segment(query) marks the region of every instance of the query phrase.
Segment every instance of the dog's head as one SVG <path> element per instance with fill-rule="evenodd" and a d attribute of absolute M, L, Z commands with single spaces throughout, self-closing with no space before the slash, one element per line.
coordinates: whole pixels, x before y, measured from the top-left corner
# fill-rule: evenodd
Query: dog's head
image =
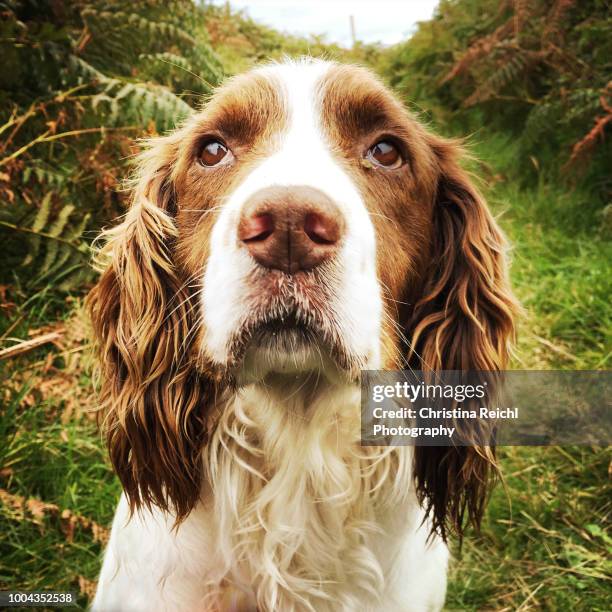
<path fill-rule="evenodd" d="M 355 381 L 361 369 L 391 368 L 496 370 L 504 366 L 513 329 L 513 300 L 508 289 L 502 237 L 482 198 L 458 163 L 460 146 L 431 134 L 365 69 L 314 60 L 267 66 L 230 80 L 181 130 L 154 140 L 143 156 L 131 208 L 122 224 L 110 231 L 104 252 L 110 261 L 89 299 L 103 367 L 103 396 L 111 458 L 133 505 L 155 503 L 185 517 L 199 497 L 201 471 L 199 455 L 212 425 L 211 407 L 225 385 L 263 384 L 280 385 L 289 377 L 315 375 L 326 385 Z M 417 488 L 432 511 L 436 528 L 459 522 L 466 507 L 478 516 L 491 454 L 487 449 L 417 449 L 415 459 Z"/>

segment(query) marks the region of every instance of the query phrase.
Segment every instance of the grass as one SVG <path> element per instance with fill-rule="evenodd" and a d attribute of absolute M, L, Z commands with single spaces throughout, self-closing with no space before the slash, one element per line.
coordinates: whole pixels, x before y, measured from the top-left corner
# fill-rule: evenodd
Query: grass
<path fill-rule="evenodd" d="M 597 198 L 582 188 L 570 189 L 554 180 L 543 177 L 533 186 L 522 188 L 514 170 L 520 152 L 519 145 L 502 136 L 492 135 L 485 141 L 473 144 L 473 150 L 480 162 L 478 172 L 484 179 L 484 189 L 488 200 L 511 244 L 511 273 L 514 290 L 525 309 L 525 315 L 520 322 L 518 350 L 513 367 L 528 369 L 604 369 L 610 366 L 612 343 L 611 275 L 612 245 L 597 225 Z"/>
<path fill-rule="evenodd" d="M 80 606 L 85 607 L 94 588 L 104 542 L 120 487 L 112 474 L 91 413 L 95 403 L 87 360 L 87 336 L 78 295 L 67 300 L 46 287 L 37 292 L 14 281 L 0 291 L 0 337 L 4 346 L 13 338 L 26 338 L 31 330 L 62 329 L 62 341 L 0 364 L 0 533 L 0 589 L 52 589 L 78 592 Z M 608 610 L 612 599 L 610 555 L 612 543 L 607 531 L 611 501 L 609 448 L 501 448 L 505 487 L 495 488 L 481 534 L 468 535 L 452 566 L 447 604 L 449 610 L 515 609 L 528 610 Z M 476 152 L 486 163 L 479 170 L 485 177 L 487 195 L 514 247 L 512 275 L 516 291 L 526 309 L 514 366 L 529 369 L 602 369 L 610 366 L 610 244 L 589 224 L 589 194 L 565 189 L 545 181 L 525 190 L 509 175 L 516 149 L 502 139 L 491 137 L 476 145 Z"/>
<path fill-rule="evenodd" d="M 59 346 L 41 348 L 21 357 L 0 362 L 2 393 L 0 397 L 0 571 L 0 589 L 63 590 L 79 593 L 79 605 L 84 608 L 93 589 L 108 526 L 120 488 L 109 468 L 105 450 L 98 434 L 93 413 L 94 403 L 91 380 L 88 374 L 86 328 L 80 315 L 80 303 L 70 298 L 62 299 L 45 288 L 26 298 L 26 291 L 14 284 L 4 295 L 1 306 L 10 314 L 0 321 L 0 337 L 27 338 L 29 330 L 45 331 L 56 328 L 63 334 Z"/>
<path fill-rule="evenodd" d="M 497 609 L 514 610 L 608 610 L 611 593 L 610 582 L 612 541 L 605 531 L 611 508 L 609 478 L 610 453 L 608 449 L 568 448 L 555 447 L 545 448 L 507 447 L 500 452 L 506 487 L 496 487 L 489 505 L 484 526 L 480 534 L 466 538 L 463 547 L 452 566 L 447 603 L 448 609 L 469 610 Z"/>
<path fill-rule="evenodd" d="M 610 556 L 612 543 L 607 530 L 612 504 L 610 448 L 506 447 L 499 450 L 505 485 L 495 488 L 481 534 L 467 537 L 453 564 L 449 582 L 448 609 L 471 610 L 493 609 L 518 610 L 609 610 L 612 593 Z M 513 367 L 524 369 L 604 369 L 610 367 L 612 312 L 610 305 L 612 286 L 609 263 L 612 259 L 612 244 L 594 231 L 590 206 L 593 198 L 582 190 L 570 190 L 545 179 L 530 188 L 521 188 L 512 173 L 519 147 L 501 137 L 492 137 L 473 146 L 477 157 L 483 161 L 487 197 L 512 245 L 512 283 L 526 312 L 519 325 L 519 339 Z"/>

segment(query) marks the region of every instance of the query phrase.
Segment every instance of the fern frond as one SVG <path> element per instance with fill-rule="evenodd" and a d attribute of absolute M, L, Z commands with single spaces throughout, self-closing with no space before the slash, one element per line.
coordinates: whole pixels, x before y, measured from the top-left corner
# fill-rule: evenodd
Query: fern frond
<path fill-rule="evenodd" d="M 76 208 L 70 204 L 63 207 L 60 211 L 55 221 L 50 227 L 48 231 L 49 236 L 57 237 L 61 236 L 67 225 L 70 216 Z M 50 240 L 47 246 L 45 258 L 42 264 L 41 270 L 42 274 L 48 271 L 56 260 L 59 249 L 59 242 Z"/>
<path fill-rule="evenodd" d="M 139 56 L 139 60 L 144 63 L 165 64 L 171 66 L 177 67 L 190 74 L 194 74 L 194 69 L 190 61 L 186 57 L 169 52 L 161 52 L 157 53 L 141 53 Z"/>
<path fill-rule="evenodd" d="M 469 70 L 476 62 L 485 56 L 489 55 L 498 44 L 514 31 L 514 18 L 510 18 L 503 24 L 490 34 L 480 38 L 473 42 L 467 50 L 452 67 L 441 80 L 439 84 L 444 84 Z"/>
<path fill-rule="evenodd" d="M 560 26 L 566 14 L 575 3 L 575 0 L 556 0 L 553 4 L 545 20 L 545 27 L 542 36 L 542 41 L 547 42 L 552 41 L 554 38 L 557 45 L 561 42 L 563 30 Z"/>
<path fill-rule="evenodd" d="M 516 81 L 526 70 L 529 65 L 536 61 L 537 55 L 527 53 L 517 49 L 512 56 L 506 61 L 502 62 L 499 66 L 487 79 L 484 83 L 480 86 L 467 98 L 463 101 L 463 106 L 468 107 L 475 105 L 473 104 L 484 102 L 497 95 L 508 85 Z"/>
<path fill-rule="evenodd" d="M 604 113 L 603 115 L 598 115 L 595 119 L 594 125 L 586 135 L 573 145 L 571 154 L 569 159 L 563 167 L 568 168 L 582 160 L 595 148 L 596 144 L 599 140 L 603 140 L 607 126 L 612 123 L 612 105 L 606 98 L 606 93 L 612 92 L 612 82 L 610 82 L 604 91 L 600 98 L 600 103 Z"/>
<path fill-rule="evenodd" d="M 47 223 L 50 215 L 52 202 L 52 192 L 47 192 L 43 198 L 39 209 L 37 212 L 30 230 L 33 234 L 30 239 L 29 251 L 22 263 L 24 267 L 30 264 L 36 257 L 40 249 L 41 234 Z"/>
<path fill-rule="evenodd" d="M 104 90 L 92 98 L 92 108 L 98 112 L 102 112 L 103 105 L 107 106 L 108 119 L 110 124 L 134 122 L 145 127 L 151 120 L 155 122 L 160 130 L 165 130 L 173 128 L 193 113 L 193 109 L 179 97 L 163 86 L 150 83 L 138 83 L 122 81 L 118 79 L 106 79 Z"/>

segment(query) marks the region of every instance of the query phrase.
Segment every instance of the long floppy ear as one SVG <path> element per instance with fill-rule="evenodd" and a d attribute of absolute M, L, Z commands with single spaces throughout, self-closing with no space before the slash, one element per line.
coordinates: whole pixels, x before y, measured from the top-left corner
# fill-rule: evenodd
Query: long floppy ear
<path fill-rule="evenodd" d="M 438 179 L 434 205 L 431 268 L 425 277 L 422 298 L 416 303 L 406 330 L 411 343 L 408 361 L 415 369 L 488 371 L 495 372 L 504 368 L 508 358 L 510 344 L 514 338 L 514 321 L 518 308 L 508 282 L 504 238 L 485 202 L 459 164 L 461 149 L 455 142 L 428 135 L 429 144 L 435 156 L 438 169 Z M 461 537 L 466 522 L 479 527 L 491 483 L 497 472 L 494 446 L 457 446 L 453 447 L 416 447 L 415 452 L 415 476 L 418 496 L 429 514 L 433 529 L 445 539 L 451 530 Z"/>
<path fill-rule="evenodd" d="M 112 463 L 120 479 L 132 509 L 153 504 L 175 513 L 178 521 L 186 517 L 199 498 L 201 469 L 199 457 L 205 431 L 203 413 L 210 384 L 193 366 L 189 339 L 194 336 L 192 327 L 195 323 L 188 285 L 179 278 L 173 260 L 173 251 L 177 233 L 173 217 L 174 199 L 171 174 L 178 144 L 176 135 L 155 140 L 141 159 L 141 166 L 134 188 L 132 205 L 123 222 L 103 235 L 105 243 L 99 254 L 105 268 L 99 281 L 88 296 L 88 304 L 101 365 L 101 393 L 103 424 Z"/>

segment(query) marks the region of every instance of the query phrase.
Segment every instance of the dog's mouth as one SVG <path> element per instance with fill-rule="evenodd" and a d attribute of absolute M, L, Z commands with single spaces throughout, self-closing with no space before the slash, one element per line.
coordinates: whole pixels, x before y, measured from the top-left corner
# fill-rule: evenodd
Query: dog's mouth
<path fill-rule="evenodd" d="M 314 326 L 298 316 L 296 312 L 292 312 L 284 316 L 280 316 L 264 322 L 255 328 L 251 336 L 249 345 L 260 349 L 273 350 L 282 353 L 287 353 L 306 348 L 318 343 L 318 335 Z"/>
<path fill-rule="evenodd" d="M 348 373 L 352 366 L 352 362 L 334 330 L 332 323 L 317 318 L 310 312 L 301 312 L 296 308 L 290 308 L 274 315 L 246 322 L 240 334 L 236 336 L 232 346 L 233 368 L 240 380 L 245 381 L 262 380 L 271 374 L 298 376 L 315 372 L 336 376 Z"/>

